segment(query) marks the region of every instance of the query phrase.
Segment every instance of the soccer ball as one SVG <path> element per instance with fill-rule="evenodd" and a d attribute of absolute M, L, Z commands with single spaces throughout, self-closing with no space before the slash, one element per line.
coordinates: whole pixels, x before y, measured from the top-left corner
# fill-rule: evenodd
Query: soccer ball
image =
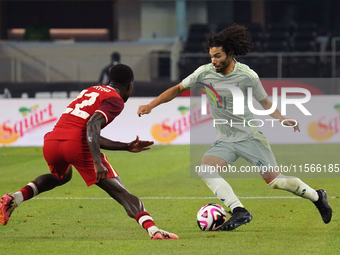
<path fill-rule="evenodd" d="M 227 217 L 227 215 L 225 209 L 221 206 L 215 203 L 209 203 L 204 206 L 198 211 L 197 216 L 197 221 L 199 228 L 203 231 L 214 231 L 218 229 L 225 221 Z"/>

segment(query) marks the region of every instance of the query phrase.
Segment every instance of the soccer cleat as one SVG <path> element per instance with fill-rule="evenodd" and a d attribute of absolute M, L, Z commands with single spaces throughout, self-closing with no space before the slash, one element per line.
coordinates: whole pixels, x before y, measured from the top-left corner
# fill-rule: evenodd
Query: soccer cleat
<path fill-rule="evenodd" d="M 235 229 L 242 225 L 243 225 L 250 222 L 252 219 L 253 218 L 251 213 L 244 208 L 238 207 L 234 209 L 234 211 L 231 217 L 225 222 L 224 222 L 218 230 L 226 231 L 230 231 Z"/>
<path fill-rule="evenodd" d="M 159 229 L 151 233 L 151 238 L 152 240 L 161 239 L 178 239 L 178 236 L 172 233 L 170 233 L 166 231 Z"/>
<path fill-rule="evenodd" d="M 330 222 L 332 217 L 332 209 L 327 199 L 327 196 L 326 191 L 325 191 L 321 189 L 320 190 L 316 190 L 319 196 L 319 199 L 315 202 L 313 202 L 319 211 L 324 222 L 326 224 Z"/>
<path fill-rule="evenodd" d="M 0 214 L 0 222 L 2 225 L 6 225 L 7 224 L 12 213 L 17 206 L 15 202 L 15 198 L 13 194 L 9 193 L 10 194 L 6 194 L 1 197 Z"/>

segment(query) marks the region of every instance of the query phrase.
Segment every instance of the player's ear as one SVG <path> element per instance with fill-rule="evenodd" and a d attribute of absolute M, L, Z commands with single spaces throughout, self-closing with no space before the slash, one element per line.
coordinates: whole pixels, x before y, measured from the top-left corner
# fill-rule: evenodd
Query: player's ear
<path fill-rule="evenodd" d="M 130 91 L 128 92 L 132 91 L 133 87 L 133 82 L 129 82 L 131 83 L 128 85 L 127 91 Z"/>
<path fill-rule="evenodd" d="M 228 52 L 227 56 L 229 59 L 229 57 L 233 58 L 234 54 L 234 50 L 233 52 L 232 50 Z"/>

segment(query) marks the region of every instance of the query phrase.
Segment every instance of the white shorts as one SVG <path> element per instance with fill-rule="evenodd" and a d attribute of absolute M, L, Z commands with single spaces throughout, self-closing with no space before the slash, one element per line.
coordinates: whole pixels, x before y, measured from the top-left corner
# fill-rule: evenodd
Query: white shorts
<path fill-rule="evenodd" d="M 276 160 L 268 142 L 263 135 L 259 135 L 255 137 L 251 137 L 246 140 L 238 142 L 230 142 L 216 141 L 208 150 L 203 156 L 215 156 L 225 160 L 228 165 L 233 165 L 238 158 L 241 157 L 255 166 L 266 166 L 266 169 L 271 168 L 277 166 Z"/>

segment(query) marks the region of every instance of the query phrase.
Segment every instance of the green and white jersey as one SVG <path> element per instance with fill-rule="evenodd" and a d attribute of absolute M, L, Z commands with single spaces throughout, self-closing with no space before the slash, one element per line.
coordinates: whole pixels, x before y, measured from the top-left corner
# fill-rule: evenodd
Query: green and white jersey
<path fill-rule="evenodd" d="M 248 96 L 253 96 L 257 101 L 261 101 L 267 97 L 267 94 L 262 85 L 256 72 L 255 72 L 246 65 L 238 62 L 235 60 L 235 67 L 233 71 L 226 75 L 217 73 L 212 63 L 203 65 L 182 81 L 184 88 L 189 89 L 199 85 L 202 86 L 202 83 L 209 85 L 214 88 L 221 98 L 222 106 L 215 94 L 214 96 L 218 106 L 216 106 L 211 96 L 207 96 L 210 109 L 212 116 L 215 120 L 217 119 L 228 120 L 227 124 L 216 124 L 217 134 L 217 139 L 226 142 L 236 142 L 245 140 L 253 136 L 258 136 L 258 128 L 249 126 L 247 121 L 253 119 L 253 115 L 250 111 L 247 104 Z M 233 115 L 233 96 L 229 89 L 224 87 L 226 85 L 238 87 L 242 92 L 244 96 L 244 115 Z M 248 95 L 247 88 L 252 87 L 252 95 Z M 256 123 L 251 122 L 251 126 L 256 126 Z"/>

